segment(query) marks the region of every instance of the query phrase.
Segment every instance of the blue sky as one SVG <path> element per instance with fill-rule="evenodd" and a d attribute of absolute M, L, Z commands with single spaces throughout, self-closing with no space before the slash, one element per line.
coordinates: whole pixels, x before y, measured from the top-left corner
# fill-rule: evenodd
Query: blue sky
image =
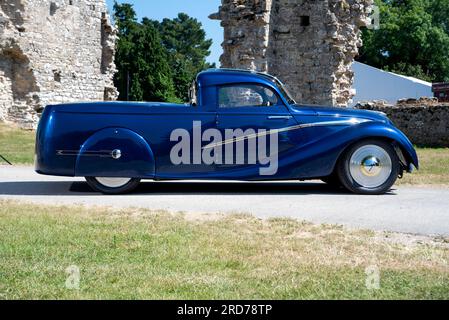
<path fill-rule="evenodd" d="M 206 59 L 210 62 L 216 62 L 219 67 L 219 58 L 222 52 L 221 44 L 223 41 L 223 32 L 219 21 L 207 19 L 209 14 L 217 12 L 221 2 L 220 0 L 194 0 L 190 1 L 186 0 L 118 0 L 119 3 L 132 3 L 137 14 L 138 14 L 139 20 L 144 17 L 157 20 L 161 20 L 164 18 L 175 18 L 180 11 L 188 14 L 188 15 L 197 19 L 201 22 L 207 34 L 207 38 L 213 39 L 213 45 L 211 48 L 211 55 Z M 111 13 L 114 0 L 107 0 L 108 5 Z"/>

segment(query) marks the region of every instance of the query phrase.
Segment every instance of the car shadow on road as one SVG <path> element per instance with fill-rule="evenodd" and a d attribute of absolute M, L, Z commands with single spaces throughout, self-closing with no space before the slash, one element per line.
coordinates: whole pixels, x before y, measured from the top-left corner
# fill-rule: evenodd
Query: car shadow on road
<path fill-rule="evenodd" d="M 142 182 L 138 188 L 129 195 L 138 196 L 183 195 L 274 195 L 331 195 L 348 194 L 347 191 L 341 188 L 336 188 L 320 182 Z M 84 182 L 49 182 L 51 181 L 39 182 L 35 181 L 29 182 L 24 181 L 22 182 L 0 182 L 0 195 L 51 196 L 96 196 L 101 194 L 94 191 Z M 395 189 L 389 193 L 389 195 L 395 195 Z"/>

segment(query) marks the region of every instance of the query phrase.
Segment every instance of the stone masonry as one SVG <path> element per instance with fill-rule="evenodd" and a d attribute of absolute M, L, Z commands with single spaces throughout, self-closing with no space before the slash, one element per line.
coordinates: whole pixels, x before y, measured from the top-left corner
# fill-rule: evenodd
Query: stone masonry
<path fill-rule="evenodd" d="M 355 107 L 361 109 L 384 112 L 392 121 L 396 126 L 408 136 L 413 143 L 421 146 L 434 147 L 449 147 L 449 123 L 447 120 L 449 117 L 449 103 L 438 102 L 436 98 L 423 98 L 419 99 L 409 99 L 401 100 L 395 105 L 390 105 L 383 101 L 362 102 Z"/>
<path fill-rule="evenodd" d="M 354 74 L 351 70 L 351 66 L 358 52 L 358 48 L 362 45 L 360 28 L 371 22 L 369 16 L 373 2 L 372 0 L 223 0 L 218 13 L 212 14 L 209 18 L 221 20 L 221 24 L 224 28 L 224 53 L 221 58 L 222 67 L 247 69 L 270 73 L 280 78 L 288 87 L 298 102 L 307 103 L 347 106 L 355 93 L 352 87 Z"/>
<path fill-rule="evenodd" d="M 113 76 L 115 72 L 114 55 L 116 33 L 109 20 L 106 3 L 102 0 L 0 0 L 0 121 L 16 122 L 25 128 L 35 128 L 39 114 L 47 104 L 77 101 L 114 100 L 117 96 L 117 92 L 113 84 Z"/>

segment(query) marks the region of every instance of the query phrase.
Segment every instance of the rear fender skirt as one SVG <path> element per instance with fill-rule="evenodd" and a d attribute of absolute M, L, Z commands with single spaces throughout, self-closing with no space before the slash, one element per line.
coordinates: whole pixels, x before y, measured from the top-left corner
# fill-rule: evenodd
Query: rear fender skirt
<path fill-rule="evenodd" d="M 75 176 L 115 177 L 144 178 L 153 178 L 155 174 L 155 161 L 153 151 L 145 139 L 137 133 L 125 128 L 107 128 L 93 134 L 82 146 L 79 151 L 63 150 L 58 150 L 58 156 L 76 156 Z"/>

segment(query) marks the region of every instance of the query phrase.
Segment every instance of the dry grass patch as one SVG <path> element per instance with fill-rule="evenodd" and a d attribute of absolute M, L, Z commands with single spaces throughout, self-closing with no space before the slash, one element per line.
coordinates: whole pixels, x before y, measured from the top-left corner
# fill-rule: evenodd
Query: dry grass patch
<path fill-rule="evenodd" d="M 416 171 L 412 174 L 406 174 L 402 180 L 399 180 L 399 184 L 422 185 L 449 185 L 449 148 L 418 148 L 417 151 L 420 161 L 420 170 Z"/>
<path fill-rule="evenodd" d="M 247 215 L 216 216 L 212 219 L 186 219 L 184 215 L 138 209 L 116 210 L 101 208 L 40 206 L 13 202 L 0 201 L 0 296 L 4 298 L 70 298 L 226 299 L 256 299 L 373 298 L 449 299 L 448 239 L 436 239 L 406 235 L 376 233 L 371 231 L 345 229 L 339 226 L 315 225 L 288 219 L 261 220 Z M 81 273 L 80 290 L 70 290 L 65 287 L 66 268 L 71 265 L 79 266 Z M 366 267 L 377 266 L 380 271 L 380 290 L 369 290 L 365 285 Z"/>

